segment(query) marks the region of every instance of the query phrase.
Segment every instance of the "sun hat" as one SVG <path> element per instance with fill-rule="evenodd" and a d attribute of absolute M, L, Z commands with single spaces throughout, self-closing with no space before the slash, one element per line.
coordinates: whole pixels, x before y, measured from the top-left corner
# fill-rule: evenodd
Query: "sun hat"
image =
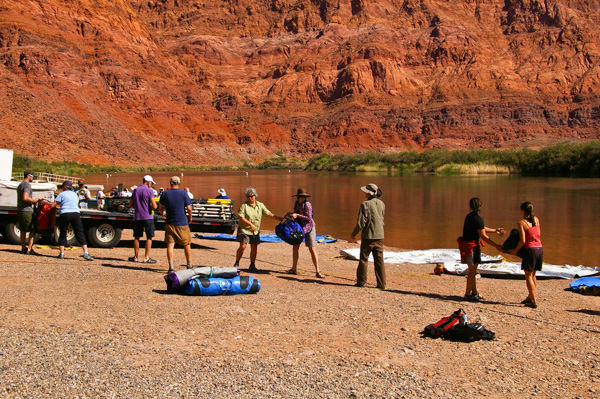
<path fill-rule="evenodd" d="M 306 192 L 304 188 L 300 188 L 297 190 L 297 194 L 291 196 L 294 197 L 311 197 L 311 195 L 310 195 Z"/>
<path fill-rule="evenodd" d="M 176 184 L 176 185 L 180 184 L 181 181 L 179 177 L 177 176 L 172 176 L 170 180 L 171 184 Z"/>
<path fill-rule="evenodd" d="M 70 187 L 72 187 L 72 181 L 68 180 L 65 180 L 62 185 L 63 188 Z"/>
<path fill-rule="evenodd" d="M 376 185 L 372 183 L 369 184 L 360 188 L 364 193 L 365 193 L 375 196 L 378 194 L 378 189 L 377 185 Z"/>
<path fill-rule="evenodd" d="M 218 193 L 224 196 L 227 195 L 225 189 L 223 188 L 219 188 L 221 189 L 217 190 Z"/>
<path fill-rule="evenodd" d="M 152 182 L 152 184 L 156 184 L 153 179 L 151 175 L 146 175 L 143 177 L 143 181 L 146 182 Z"/>

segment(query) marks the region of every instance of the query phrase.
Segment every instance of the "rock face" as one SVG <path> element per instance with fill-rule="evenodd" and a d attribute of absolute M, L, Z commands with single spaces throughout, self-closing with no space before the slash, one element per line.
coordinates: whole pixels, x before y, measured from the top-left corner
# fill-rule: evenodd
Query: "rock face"
<path fill-rule="evenodd" d="M 578 0 L 477 0 L 473 1 L 413 0 L 251 0 L 68 0 L 4 0 L 0 7 L 0 147 L 52 161 L 73 160 L 92 163 L 180 165 L 199 164 L 224 165 L 282 154 L 306 158 L 321 152 L 350 153 L 366 151 L 397 152 L 405 149 L 540 146 L 560 141 L 600 138 L 600 1 Z"/>

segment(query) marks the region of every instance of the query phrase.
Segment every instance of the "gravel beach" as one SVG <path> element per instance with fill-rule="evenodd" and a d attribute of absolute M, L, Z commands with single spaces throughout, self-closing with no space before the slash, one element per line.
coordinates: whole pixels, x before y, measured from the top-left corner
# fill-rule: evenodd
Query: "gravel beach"
<path fill-rule="evenodd" d="M 369 284 L 362 288 L 354 287 L 357 262 L 339 258 L 339 250 L 358 246 L 344 241 L 317 246 L 325 280 L 315 278 L 308 251 L 301 247 L 298 276 L 283 274 L 291 265 L 290 245 L 264 243 L 259 246 L 257 265 L 262 289 L 255 295 L 195 297 L 168 294 L 163 277 L 167 267 L 163 233 L 158 231 L 151 256 L 159 261 L 155 266 L 126 261 L 133 254 L 131 232 L 127 230 L 117 249 L 90 249 L 95 261 L 83 260 L 79 247 L 67 252 L 64 261 L 56 258 L 58 251 L 42 244 L 36 247 L 39 257 L 19 254 L 19 247 L 0 240 L 0 322 L 0 398 L 452 398 L 600 398 L 600 297 L 586 296 L 567 291 L 569 280 L 541 280 L 538 285 L 539 309 L 529 309 L 519 303 L 527 294 L 524 280 L 480 278 L 477 285 L 487 301 L 480 303 L 463 302 L 465 277 L 433 274 L 434 265 L 387 264 L 387 291 L 376 290 L 372 263 L 369 272 Z M 423 327 L 460 308 L 497 335 L 495 340 L 466 343 L 421 337 Z M 193 239 L 192 247 L 194 266 L 233 266 L 237 242 Z M 176 264 L 184 265 L 183 249 L 175 249 Z M 248 266 L 249 248 L 241 262 L 243 274 Z"/>

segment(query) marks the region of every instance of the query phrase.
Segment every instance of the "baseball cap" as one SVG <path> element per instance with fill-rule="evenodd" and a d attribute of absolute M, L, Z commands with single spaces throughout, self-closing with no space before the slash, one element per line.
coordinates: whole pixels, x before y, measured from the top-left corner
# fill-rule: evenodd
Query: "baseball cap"
<path fill-rule="evenodd" d="M 170 182 L 175 184 L 180 184 L 180 177 L 176 176 L 172 176 L 170 180 Z"/>
<path fill-rule="evenodd" d="M 28 169 L 24 171 L 24 177 L 28 177 L 26 176 L 31 175 L 34 177 L 35 177 L 35 175 L 33 171 L 29 169 Z"/>
<path fill-rule="evenodd" d="M 143 177 L 143 181 L 146 182 L 153 182 L 151 183 L 156 184 L 151 175 L 146 175 Z"/>

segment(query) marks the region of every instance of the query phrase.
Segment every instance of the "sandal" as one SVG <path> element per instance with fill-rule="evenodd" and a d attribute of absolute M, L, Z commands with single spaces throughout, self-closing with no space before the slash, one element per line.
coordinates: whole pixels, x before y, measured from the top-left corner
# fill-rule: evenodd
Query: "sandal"
<path fill-rule="evenodd" d="M 298 274 L 297 270 L 291 269 L 288 270 L 283 273 L 291 275 L 296 275 Z"/>
<path fill-rule="evenodd" d="M 535 309 L 538 307 L 536 303 L 532 302 L 528 302 L 530 303 L 526 303 L 525 306 L 528 307 Z"/>
<path fill-rule="evenodd" d="M 318 278 L 324 279 L 325 277 L 325 275 L 320 272 L 316 272 L 315 276 Z"/>
<path fill-rule="evenodd" d="M 525 304 L 525 305 L 530 303 L 532 302 L 530 297 L 525 298 L 522 302 L 521 300 L 521 304 Z"/>
<path fill-rule="evenodd" d="M 134 256 L 133 257 L 129 257 L 128 260 L 128 261 L 133 262 L 137 262 L 137 258 Z"/>

